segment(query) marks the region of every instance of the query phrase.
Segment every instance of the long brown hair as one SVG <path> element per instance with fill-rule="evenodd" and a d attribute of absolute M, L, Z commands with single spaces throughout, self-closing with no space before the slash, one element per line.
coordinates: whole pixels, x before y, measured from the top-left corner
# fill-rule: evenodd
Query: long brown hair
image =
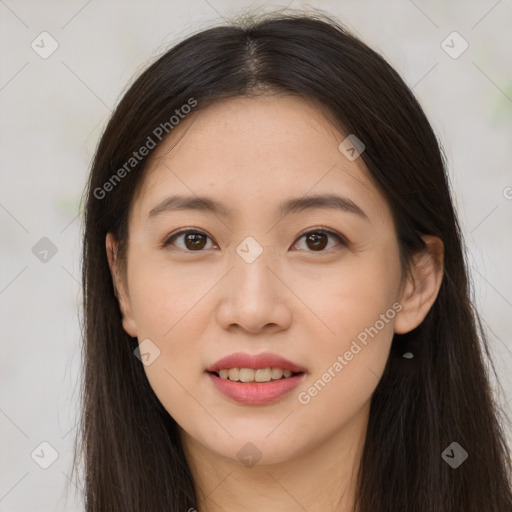
<path fill-rule="evenodd" d="M 511 460 L 501 424 L 504 415 L 493 398 L 489 382 L 492 363 L 485 334 L 473 305 L 463 238 L 452 203 L 443 151 L 418 101 L 394 69 L 383 58 L 353 35 L 338 21 L 321 14 L 271 13 L 198 32 L 164 53 L 139 76 L 118 104 L 99 142 L 84 197 L 86 206 L 83 245 L 84 342 L 83 347 L 84 369 L 82 413 L 74 469 L 82 462 L 84 466 L 85 503 L 87 512 L 128 511 L 184 511 L 197 506 L 195 485 L 179 439 L 177 424 L 160 403 L 147 380 L 141 361 L 133 355 L 138 342 L 124 331 L 105 251 L 105 235 L 112 231 L 120 243 L 119 258 L 125 258 L 128 213 L 136 190 L 140 186 L 149 156 L 142 157 L 128 169 L 126 163 L 155 130 L 193 97 L 198 111 L 221 99 L 256 94 L 266 90 L 285 92 L 321 102 L 342 133 L 354 133 L 366 145 L 361 157 L 390 205 L 395 222 L 403 267 L 407 268 L 413 255 L 424 248 L 421 234 L 440 236 L 445 246 L 444 277 L 436 300 L 423 323 L 406 335 L 395 334 L 387 366 L 372 399 L 366 441 L 358 479 L 357 510 L 361 512 L 499 512 L 512 511 Z M 458 468 L 451 467 L 444 455 L 456 441 L 469 456 Z M 407 349 L 416 355 L 412 361 L 400 357 Z"/>

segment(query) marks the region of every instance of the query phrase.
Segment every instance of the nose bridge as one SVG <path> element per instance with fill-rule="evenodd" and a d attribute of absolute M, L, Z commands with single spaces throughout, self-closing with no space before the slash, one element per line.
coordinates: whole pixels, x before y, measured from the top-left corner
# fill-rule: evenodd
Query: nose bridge
<path fill-rule="evenodd" d="M 258 242 L 254 236 L 247 236 L 238 245 L 235 250 L 234 260 L 233 279 L 235 280 L 236 288 L 246 293 L 262 294 L 269 293 L 273 288 L 272 280 L 273 276 L 268 267 L 272 267 L 275 263 L 275 254 L 271 247 Z"/>
<path fill-rule="evenodd" d="M 284 303 L 282 284 L 273 273 L 277 273 L 275 251 L 269 246 L 264 246 L 251 236 L 247 236 L 235 249 L 231 265 L 232 269 L 226 277 L 229 281 L 224 289 L 223 298 L 219 312 L 219 318 L 225 328 L 232 324 L 236 324 L 248 331 L 255 332 L 270 324 L 282 328 L 290 321 L 290 315 Z"/>

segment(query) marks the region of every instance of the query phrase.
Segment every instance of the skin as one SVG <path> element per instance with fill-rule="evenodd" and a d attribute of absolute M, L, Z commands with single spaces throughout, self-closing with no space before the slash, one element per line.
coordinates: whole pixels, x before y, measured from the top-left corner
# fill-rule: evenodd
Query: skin
<path fill-rule="evenodd" d="M 389 205 L 374 184 L 361 158 L 351 161 L 337 148 L 346 136 L 335 129 L 318 106 L 292 96 L 268 95 L 255 98 L 244 97 L 219 102 L 179 122 L 163 145 L 157 147 L 130 214 L 126 274 L 116 260 L 116 240 L 110 232 L 105 240 L 107 253 L 126 332 L 140 341 L 150 338 L 161 354 L 144 369 L 154 392 L 179 425 L 186 455 L 199 489 L 199 511 L 272 510 L 278 502 L 280 511 L 349 510 L 354 498 L 355 479 L 365 439 L 370 400 L 384 370 L 394 332 L 406 333 L 420 324 L 434 302 L 442 282 L 443 244 L 437 237 L 424 236 L 428 249 L 416 257 L 410 274 L 402 275 L 399 262 L 398 243 Z M 306 368 L 306 376 L 300 387 L 272 405 L 239 405 L 219 393 L 204 370 L 212 363 L 233 352 L 274 352 Z M 307 405 L 299 402 L 298 393 L 305 392 L 348 350 L 358 335 L 374 323 L 397 302 L 402 308 Z M 318 208 L 280 217 L 275 211 L 282 200 L 324 192 L 340 194 L 351 199 L 366 213 L 368 221 L 349 212 Z M 232 219 L 202 211 L 168 211 L 147 222 L 149 211 L 172 194 L 208 196 L 225 204 L 233 213 Z M 197 249 L 181 235 L 170 246 L 162 247 L 163 241 L 183 227 L 206 233 L 203 249 Z M 324 239 L 328 246 L 319 250 L 304 235 L 323 226 L 347 238 L 346 246 L 331 236 Z M 253 263 L 247 263 L 235 250 L 248 235 L 254 238 L 264 251 Z M 236 454 L 250 441 L 262 456 L 252 468 L 243 464 Z"/>

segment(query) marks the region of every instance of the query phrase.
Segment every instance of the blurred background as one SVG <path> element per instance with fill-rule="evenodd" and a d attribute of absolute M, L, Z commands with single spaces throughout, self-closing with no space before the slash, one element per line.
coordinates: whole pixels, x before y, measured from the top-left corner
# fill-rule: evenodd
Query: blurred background
<path fill-rule="evenodd" d="M 96 145 L 116 103 L 133 80 L 156 56 L 192 33 L 217 24 L 248 9 L 319 9 L 336 17 L 393 65 L 418 97 L 447 155 L 452 190 L 467 246 L 475 300 L 489 337 L 501 387 L 493 380 L 497 400 L 510 415 L 512 400 L 512 174 L 511 170 L 512 86 L 512 2 L 508 0 L 451 1 L 389 0 L 347 0 L 279 3 L 226 0 L 117 1 L 109 0 L 52 1 L 0 0 L 0 231 L 0 318 L 1 324 L 0 391 L 0 511 L 83 511 L 81 483 L 70 476 L 80 392 L 81 222 L 80 200 Z"/>

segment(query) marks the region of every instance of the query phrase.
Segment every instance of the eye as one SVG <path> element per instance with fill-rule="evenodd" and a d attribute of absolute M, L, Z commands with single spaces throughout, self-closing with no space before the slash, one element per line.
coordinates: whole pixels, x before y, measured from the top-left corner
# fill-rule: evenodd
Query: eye
<path fill-rule="evenodd" d="M 322 229 L 315 229 L 303 234 L 299 239 L 305 238 L 306 242 L 306 246 L 312 250 L 308 252 L 327 252 L 323 250 L 328 244 L 328 238 L 331 237 L 335 238 L 341 245 L 347 245 L 346 240 L 339 234 L 330 230 Z M 332 248 L 333 246 L 329 247 Z"/>
<path fill-rule="evenodd" d="M 200 251 L 204 248 L 206 244 L 205 240 L 210 238 L 207 234 L 201 231 L 189 229 L 184 229 L 173 234 L 164 242 L 163 247 L 173 244 L 176 239 L 183 239 L 184 241 L 185 247 L 179 247 L 179 248 L 189 252 Z"/>
<path fill-rule="evenodd" d="M 200 252 L 207 244 L 207 240 L 211 238 L 205 233 L 201 231 L 193 229 L 183 229 L 169 236 L 163 244 L 163 247 L 174 245 L 176 240 L 183 240 L 184 246 L 177 247 L 188 252 Z M 306 247 L 312 252 L 325 252 L 324 250 L 328 244 L 328 237 L 333 238 L 342 245 L 347 245 L 347 241 L 339 234 L 330 230 L 320 228 L 306 232 L 299 239 L 305 238 L 306 242 Z M 329 249 L 333 247 L 332 245 Z"/>

